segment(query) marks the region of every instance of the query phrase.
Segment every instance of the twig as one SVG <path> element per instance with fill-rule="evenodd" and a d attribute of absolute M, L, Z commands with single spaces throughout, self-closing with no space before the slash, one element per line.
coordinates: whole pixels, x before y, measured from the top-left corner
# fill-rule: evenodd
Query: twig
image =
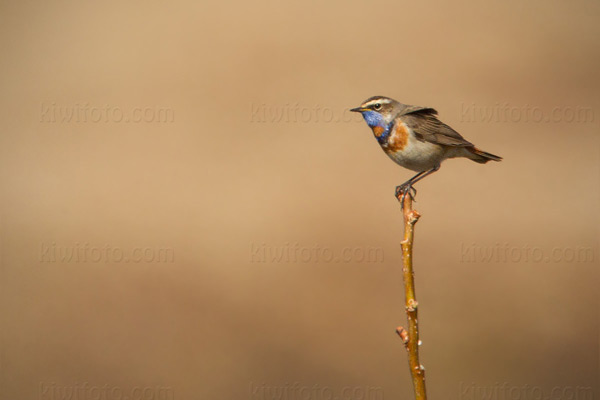
<path fill-rule="evenodd" d="M 408 353 L 410 372 L 411 372 L 416 400 L 426 400 L 425 371 L 419 360 L 419 347 L 420 343 L 419 339 L 418 322 L 418 303 L 415 296 L 414 272 L 412 264 L 412 260 L 414 232 L 414 227 L 420 216 L 418 212 L 412 209 L 412 199 L 410 194 L 404 197 L 403 211 L 404 219 L 404 238 L 401 243 L 403 263 L 403 277 L 405 292 L 405 305 L 408 321 L 408 331 L 402 327 L 398 327 L 396 331 L 402 340 Z"/>

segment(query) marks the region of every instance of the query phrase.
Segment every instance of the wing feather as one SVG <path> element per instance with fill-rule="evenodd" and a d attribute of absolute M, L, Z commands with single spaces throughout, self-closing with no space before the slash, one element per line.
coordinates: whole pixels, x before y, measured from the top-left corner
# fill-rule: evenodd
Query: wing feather
<path fill-rule="evenodd" d="M 474 146 L 457 132 L 447 125 L 440 121 L 437 117 L 437 111 L 432 108 L 413 106 L 409 106 L 397 115 L 397 119 L 399 116 L 403 122 L 414 132 L 418 140 L 424 141 L 441 145 L 457 147 L 470 147 Z"/>

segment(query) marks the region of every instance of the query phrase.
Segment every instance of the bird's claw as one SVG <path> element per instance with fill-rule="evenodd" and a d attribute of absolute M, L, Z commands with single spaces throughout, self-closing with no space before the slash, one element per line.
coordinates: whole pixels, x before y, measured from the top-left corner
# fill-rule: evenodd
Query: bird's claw
<path fill-rule="evenodd" d="M 403 209 L 404 205 L 404 201 L 406 196 L 409 195 L 411 200 L 415 202 L 415 197 L 417 193 L 417 191 L 412 185 L 409 181 L 405 183 L 396 187 L 395 196 L 400 202 Z"/>

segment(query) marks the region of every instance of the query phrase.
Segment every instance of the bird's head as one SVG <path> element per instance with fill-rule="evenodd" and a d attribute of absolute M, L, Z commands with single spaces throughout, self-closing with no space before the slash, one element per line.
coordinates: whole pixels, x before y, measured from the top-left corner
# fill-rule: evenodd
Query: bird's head
<path fill-rule="evenodd" d="M 372 128 L 379 127 L 387 128 L 399 110 L 398 110 L 401 105 L 400 103 L 390 98 L 382 96 L 373 96 L 366 100 L 358 107 L 349 110 L 355 112 L 360 112 L 368 125 Z"/>

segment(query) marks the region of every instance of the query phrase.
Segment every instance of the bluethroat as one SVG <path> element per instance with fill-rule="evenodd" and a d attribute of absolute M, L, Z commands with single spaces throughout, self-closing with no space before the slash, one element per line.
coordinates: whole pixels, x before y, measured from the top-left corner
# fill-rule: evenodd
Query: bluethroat
<path fill-rule="evenodd" d="M 413 198 L 416 194 L 416 189 L 412 185 L 431 174 L 439 170 L 441 164 L 445 159 L 452 158 L 464 157 L 482 164 L 492 161 L 502 161 L 501 157 L 482 151 L 465 139 L 457 132 L 437 118 L 437 111 L 432 108 L 406 105 L 387 97 L 381 96 L 375 96 L 366 100 L 359 107 L 349 110 L 355 112 L 360 112 L 383 150 L 393 161 L 405 168 L 418 172 L 415 176 L 404 183 L 396 187 L 396 197 L 400 199 L 402 205 L 407 194 Z"/>

